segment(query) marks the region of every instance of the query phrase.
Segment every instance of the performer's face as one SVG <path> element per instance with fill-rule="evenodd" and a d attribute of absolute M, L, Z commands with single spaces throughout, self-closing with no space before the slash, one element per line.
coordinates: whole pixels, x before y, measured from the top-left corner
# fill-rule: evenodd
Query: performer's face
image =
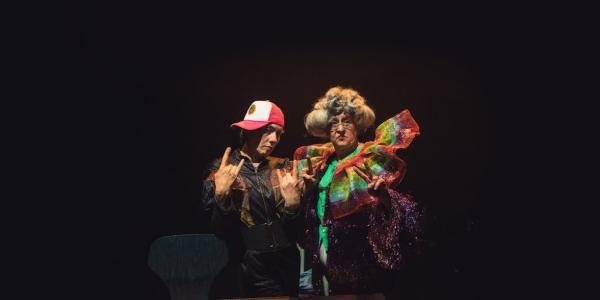
<path fill-rule="evenodd" d="M 342 113 L 330 119 L 328 126 L 330 131 L 330 141 L 335 146 L 336 151 L 345 150 L 351 148 L 355 148 L 358 143 L 356 126 L 351 116 Z"/>
<path fill-rule="evenodd" d="M 259 129 L 252 131 L 247 131 L 247 142 L 250 149 L 255 149 L 256 153 L 263 157 L 268 157 L 275 148 L 279 142 L 282 135 L 284 131 L 280 125 L 274 124 L 270 124 Z"/>

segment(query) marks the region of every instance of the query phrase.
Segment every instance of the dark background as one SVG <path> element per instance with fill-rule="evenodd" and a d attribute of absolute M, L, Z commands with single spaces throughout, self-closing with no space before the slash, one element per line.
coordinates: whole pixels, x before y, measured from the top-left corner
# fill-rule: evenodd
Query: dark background
<path fill-rule="evenodd" d="M 521 254 L 527 252 L 513 232 L 518 229 L 513 185 L 507 181 L 506 170 L 515 164 L 514 145 L 520 125 L 515 110 L 527 106 L 527 86 L 539 83 L 530 77 L 540 57 L 530 38 L 531 28 L 512 21 L 485 11 L 465 17 L 443 13 L 445 9 L 411 20 L 409 12 L 385 7 L 358 7 L 349 11 L 336 7 L 259 8 L 255 7 L 211 8 L 198 5 L 152 4 L 127 2 L 116 5 L 81 3 L 76 12 L 78 19 L 68 27 L 77 28 L 71 92 L 79 102 L 76 118 L 91 127 L 73 128 L 87 154 L 75 153 L 87 175 L 78 179 L 89 187 L 80 206 L 83 212 L 74 218 L 91 226 L 84 230 L 69 222 L 70 233 L 94 237 L 78 244 L 79 254 L 74 254 L 84 265 L 96 292 L 117 299 L 169 299 L 166 287 L 147 267 L 147 252 L 152 241 L 164 235 L 207 232 L 207 221 L 199 206 L 199 187 L 206 165 L 238 140 L 228 125 L 241 119 L 252 100 L 269 99 L 278 104 L 286 114 L 286 133 L 273 155 L 290 157 L 297 146 L 317 142 L 304 133 L 303 118 L 317 98 L 334 85 L 356 88 L 376 111 L 376 125 L 407 107 L 420 125 L 422 133 L 405 153 L 409 171 L 403 185 L 427 211 L 425 227 L 427 247 L 422 258 L 397 277 L 396 295 L 419 299 L 485 299 L 515 294 L 511 291 L 523 287 L 530 266 L 513 268 Z"/>

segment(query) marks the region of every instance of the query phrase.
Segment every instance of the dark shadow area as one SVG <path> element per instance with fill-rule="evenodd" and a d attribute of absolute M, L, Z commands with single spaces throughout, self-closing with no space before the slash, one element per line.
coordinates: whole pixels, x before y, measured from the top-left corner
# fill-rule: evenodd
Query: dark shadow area
<path fill-rule="evenodd" d="M 212 10 L 200 6 L 184 7 L 126 3 L 117 7 L 103 4 L 80 4 L 79 27 L 82 72 L 77 91 L 87 107 L 85 113 L 97 117 L 92 129 L 81 134 L 95 137 L 89 148 L 94 153 L 96 170 L 90 180 L 96 184 L 101 201 L 92 203 L 90 218 L 99 220 L 92 228 L 103 246 L 94 249 L 111 263 L 103 267 L 114 271 L 98 270 L 97 277 L 117 281 L 119 295 L 111 295 L 110 299 L 168 299 L 168 290 L 146 265 L 151 242 L 164 235 L 208 232 L 207 219 L 199 206 L 200 183 L 207 165 L 230 145 L 237 145 L 238 138 L 228 125 L 241 119 L 252 100 L 271 99 L 282 108 L 286 117 L 286 132 L 273 155 L 290 157 L 296 147 L 319 141 L 306 135 L 302 120 L 315 100 L 331 87 L 337 85 L 352 87 L 361 93 L 375 111 L 377 125 L 404 109 L 409 109 L 423 132 L 403 155 L 409 169 L 400 189 L 411 193 L 426 210 L 425 234 L 426 247 L 422 256 L 394 276 L 395 287 L 389 299 L 489 299 L 499 297 L 515 286 L 510 282 L 506 268 L 515 258 L 510 231 L 517 226 L 501 222 L 507 209 L 506 169 L 512 160 L 506 137 L 514 125 L 507 126 L 521 79 L 513 67 L 521 62 L 527 50 L 513 48 L 520 36 L 506 36 L 516 30 L 503 24 L 423 22 L 409 29 L 389 18 L 371 16 L 363 22 L 321 27 L 324 15 L 306 24 L 286 22 L 280 14 L 271 19 L 252 18 L 233 12 L 225 19 L 214 16 Z M 499 281 L 508 286 L 499 291 Z M 372 130 L 365 138 L 372 138 Z"/>

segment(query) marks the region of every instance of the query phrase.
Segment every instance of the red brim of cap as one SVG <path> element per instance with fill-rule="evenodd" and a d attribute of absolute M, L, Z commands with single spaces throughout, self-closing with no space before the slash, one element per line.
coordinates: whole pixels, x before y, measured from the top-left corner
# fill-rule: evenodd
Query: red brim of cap
<path fill-rule="evenodd" d="M 231 124 L 232 127 L 235 126 L 239 127 L 245 130 L 255 130 L 260 128 L 269 124 L 269 122 L 263 121 L 244 120 L 239 122 Z"/>

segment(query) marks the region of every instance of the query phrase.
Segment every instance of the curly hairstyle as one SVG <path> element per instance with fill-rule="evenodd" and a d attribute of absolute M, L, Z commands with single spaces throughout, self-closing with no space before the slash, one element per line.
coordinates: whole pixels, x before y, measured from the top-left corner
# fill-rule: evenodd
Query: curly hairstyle
<path fill-rule="evenodd" d="M 328 89 L 325 95 L 318 99 L 314 105 L 313 110 L 306 115 L 304 120 L 305 126 L 309 134 L 313 136 L 327 138 L 329 135 L 328 126 L 330 119 L 342 112 L 352 117 L 357 129 L 360 134 L 364 133 L 367 129 L 373 125 L 375 119 L 375 115 L 372 109 L 366 104 L 366 100 L 355 90 L 338 86 Z"/>

